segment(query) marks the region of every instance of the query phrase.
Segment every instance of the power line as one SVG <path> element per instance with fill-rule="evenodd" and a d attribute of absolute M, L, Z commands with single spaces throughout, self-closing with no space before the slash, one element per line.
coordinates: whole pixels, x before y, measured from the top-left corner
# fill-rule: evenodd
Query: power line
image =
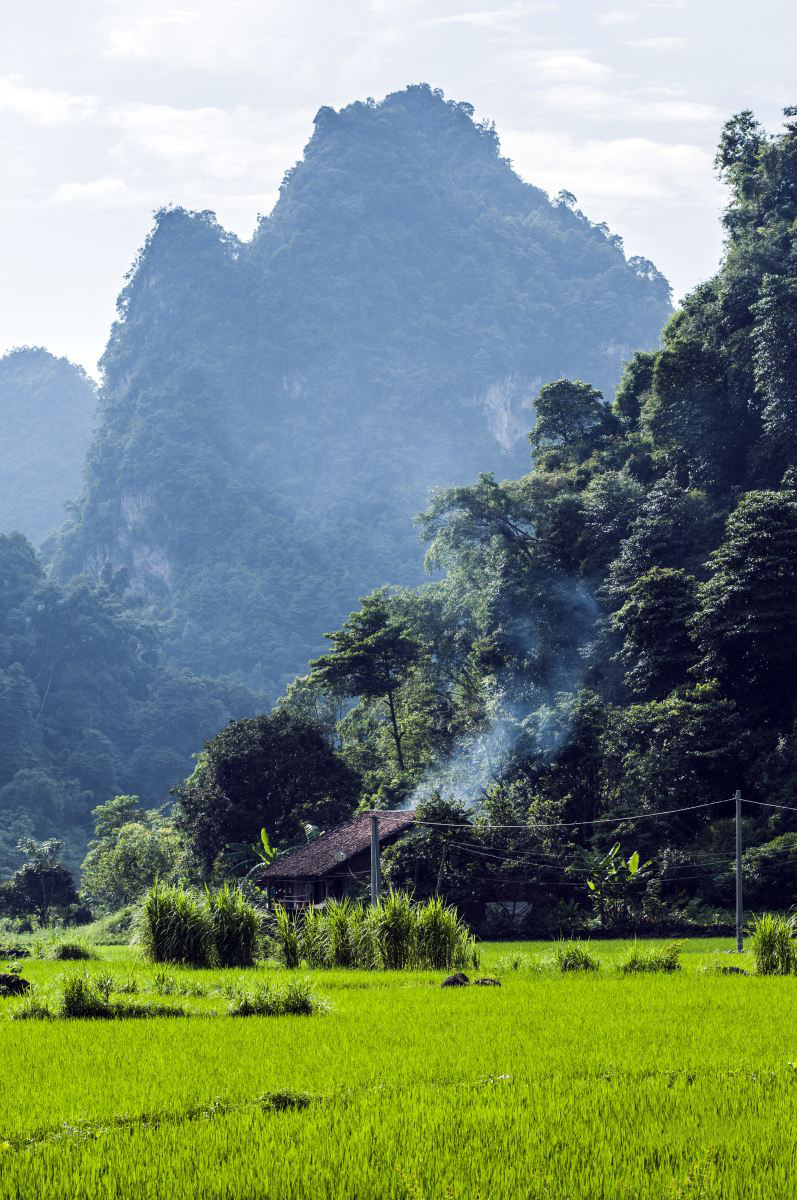
<path fill-rule="evenodd" d="M 748 800 L 745 799 L 743 803 L 752 804 L 759 807 L 764 807 L 778 809 L 788 811 L 797 812 L 797 808 L 791 806 Z"/>
<path fill-rule="evenodd" d="M 475 829 L 521 830 L 532 832 L 538 829 L 561 828 L 572 828 L 608 824 L 618 825 L 625 822 L 646 819 L 654 819 L 729 803 L 731 800 L 716 800 L 686 807 L 627 815 L 614 818 L 602 818 L 570 822 L 561 822 L 525 824 L 486 824 L 433 822 L 424 820 L 417 820 L 413 823 L 418 826 L 452 829 Z"/>

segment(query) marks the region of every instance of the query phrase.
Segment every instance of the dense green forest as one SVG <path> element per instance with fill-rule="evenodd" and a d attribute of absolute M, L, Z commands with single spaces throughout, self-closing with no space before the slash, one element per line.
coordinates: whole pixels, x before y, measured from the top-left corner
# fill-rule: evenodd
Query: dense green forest
<path fill-rule="evenodd" d="M 567 193 L 553 201 L 514 173 L 491 126 L 473 121 L 472 108 L 424 85 L 336 111 L 321 108 L 302 160 L 286 174 L 277 204 L 247 244 L 223 230 L 210 212 L 162 211 L 121 292 L 118 317 L 104 357 L 98 433 L 88 456 L 86 492 L 52 554 L 58 580 L 99 572 L 106 563 L 129 570 L 133 590 L 162 629 L 164 657 L 173 665 L 210 675 L 231 674 L 275 698 L 323 645 L 321 633 L 341 621 L 357 597 L 386 581 L 421 582 L 423 556 L 411 524 L 432 486 L 457 483 L 486 468 L 504 476 L 522 471 L 533 395 L 543 380 L 565 374 L 588 378 L 610 395 L 633 348 L 655 347 L 670 309 L 668 284 L 649 261 L 624 256 L 620 239 L 583 216 Z"/>
<path fill-rule="evenodd" d="M 326 724 L 344 759 L 361 773 L 365 795 L 389 806 L 413 803 L 431 820 L 474 823 L 469 832 L 424 828 L 388 856 L 394 881 L 433 888 L 446 841 L 445 888 L 460 901 L 478 894 L 526 895 L 530 882 L 560 915 L 564 897 L 577 897 L 590 852 L 601 859 L 616 838 L 652 861 L 638 895 L 649 914 L 719 910 L 732 903 L 733 805 L 697 806 L 728 800 L 738 786 L 749 801 L 797 807 L 797 184 L 797 108 L 786 110 L 785 131 L 769 137 L 747 111 L 726 124 L 717 155 L 718 172 L 729 188 L 726 253 L 719 274 L 695 290 L 668 324 L 661 349 L 633 355 L 610 405 L 589 383 L 559 380 L 540 389 L 531 439 L 532 470 L 504 484 L 483 473 L 473 485 L 439 489 L 419 521 L 430 564 L 444 576 L 420 588 L 377 591 L 332 637 L 330 649 L 280 704 Z M 796 901 L 797 810 L 745 807 L 747 904 L 788 906 Z M 692 812 L 619 826 L 589 825 L 598 819 L 692 807 Z M 354 698 L 354 707 L 335 720 L 334 700 Z M 479 829 L 485 821 L 522 827 L 513 831 Z M 571 827 L 530 830 L 527 822 Z"/>
<path fill-rule="evenodd" d="M 171 786 L 191 768 L 191 755 L 220 725 L 255 709 L 256 699 L 239 684 L 205 680 L 161 665 L 158 633 L 125 598 L 125 574 L 105 569 L 97 581 L 79 580 L 65 587 L 48 581 L 32 547 L 20 534 L 0 535 L 0 879 L 20 861 L 16 843 L 23 838 L 64 840 L 67 862 L 78 864 L 93 826 L 92 809 L 122 791 L 136 791 L 148 805 L 163 803 Z"/>
<path fill-rule="evenodd" d="M 3 432 L 3 468 L 0 477 L 0 531 L 22 533 L 36 544 L 64 524 L 65 517 L 64 505 L 79 498 L 82 488 L 82 473 L 97 405 L 96 386 L 79 367 L 40 348 L 22 347 L 0 358 L 0 414 Z"/>

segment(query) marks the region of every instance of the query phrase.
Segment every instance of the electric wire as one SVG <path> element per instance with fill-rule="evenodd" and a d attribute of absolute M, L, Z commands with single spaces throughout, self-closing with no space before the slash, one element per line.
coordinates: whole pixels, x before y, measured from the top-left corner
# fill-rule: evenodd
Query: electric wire
<path fill-rule="evenodd" d="M 625 822 L 646 819 L 654 819 L 686 812 L 690 812 L 732 802 L 732 797 L 724 800 L 716 800 L 679 808 L 588 820 L 565 822 L 536 822 L 532 824 L 502 824 L 478 823 L 478 829 L 524 830 L 531 833 L 537 829 L 560 828 L 572 828 L 608 824 L 621 824 Z M 434 822 L 421 819 L 414 822 L 416 826 L 457 829 L 474 829 L 473 823 Z M 404 810 L 384 810 L 395 812 Z"/>

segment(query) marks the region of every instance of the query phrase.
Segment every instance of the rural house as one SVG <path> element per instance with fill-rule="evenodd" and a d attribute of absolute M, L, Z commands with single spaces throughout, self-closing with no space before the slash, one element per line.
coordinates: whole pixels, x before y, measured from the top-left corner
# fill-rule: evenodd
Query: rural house
<path fill-rule="evenodd" d="M 280 901 L 286 908 L 300 908 L 311 904 L 321 905 L 329 898 L 337 898 L 361 892 L 370 880 L 370 857 L 371 829 L 369 813 L 358 813 L 348 821 L 326 832 L 306 845 L 275 860 L 258 875 L 259 883 L 267 889 L 271 901 Z M 380 812 L 378 816 L 380 850 L 393 842 L 411 828 L 414 822 L 414 810 L 399 812 Z"/>

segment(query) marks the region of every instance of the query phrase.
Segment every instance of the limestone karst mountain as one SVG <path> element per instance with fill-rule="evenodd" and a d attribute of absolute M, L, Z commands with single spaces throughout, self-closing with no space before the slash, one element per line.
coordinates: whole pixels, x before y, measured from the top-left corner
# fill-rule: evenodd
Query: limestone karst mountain
<path fill-rule="evenodd" d="M 104 357 L 99 429 L 89 456 L 86 493 L 56 552 L 55 565 L 60 578 L 124 565 L 150 613 L 163 623 L 166 654 L 175 665 L 210 674 L 233 674 L 275 696 L 364 592 L 384 582 L 417 583 L 423 558 L 411 521 L 433 487 L 463 481 L 486 469 L 504 478 L 527 469 L 533 394 L 543 381 L 564 375 L 588 379 L 610 394 L 632 349 L 655 347 L 670 309 L 668 284 L 650 262 L 625 258 L 620 240 L 581 214 L 567 193 L 554 201 L 514 173 L 491 126 L 473 121 L 473 109 L 421 84 L 374 102 L 320 110 L 302 160 L 286 174 L 277 205 L 247 244 L 221 229 L 211 212 L 161 211 L 119 299 L 119 314 Z"/>
<path fill-rule="evenodd" d="M 0 532 L 19 531 L 36 543 L 64 523 L 64 504 L 79 497 L 82 485 L 81 477 L 97 402 L 95 385 L 81 368 L 40 348 L 21 347 L 0 358 L 0 419 L 2 425 L 3 468 L 0 474 Z"/>

